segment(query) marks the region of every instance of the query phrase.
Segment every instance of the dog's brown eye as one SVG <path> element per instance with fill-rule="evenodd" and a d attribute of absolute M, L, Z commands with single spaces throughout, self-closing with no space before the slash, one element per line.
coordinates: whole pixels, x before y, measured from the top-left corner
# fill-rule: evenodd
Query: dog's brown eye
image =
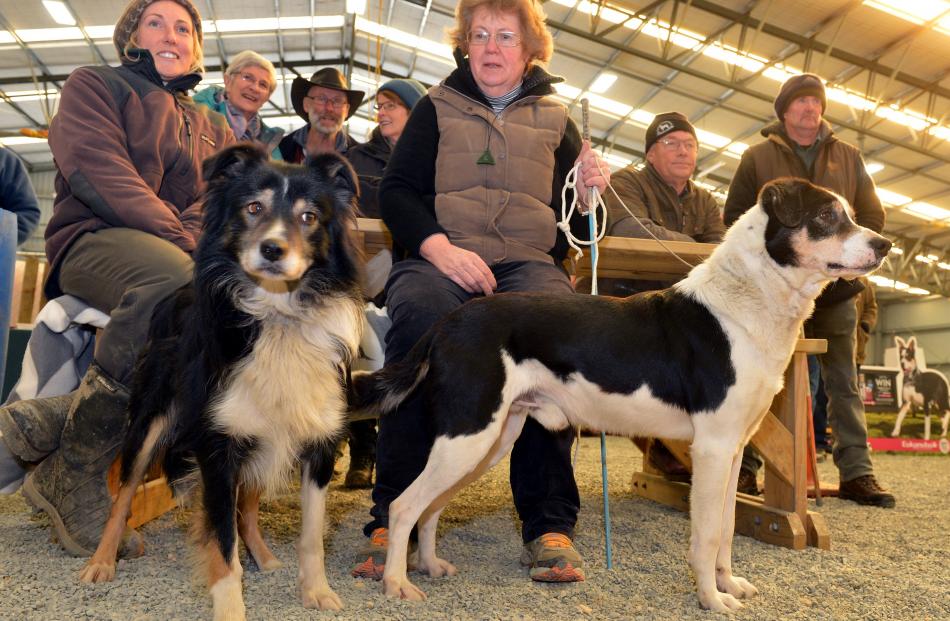
<path fill-rule="evenodd" d="M 248 214 L 252 215 L 256 215 L 260 214 L 263 210 L 263 205 L 259 202 L 255 201 L 250 203 L 246 206 L 246 210 Z"/>
<path fill-rule="evenodd" d="M 317 213 L 310 211 L 305 211 L 300 214 L 300 219 L 303 224 L 310 225 L 317 221 Z"/>

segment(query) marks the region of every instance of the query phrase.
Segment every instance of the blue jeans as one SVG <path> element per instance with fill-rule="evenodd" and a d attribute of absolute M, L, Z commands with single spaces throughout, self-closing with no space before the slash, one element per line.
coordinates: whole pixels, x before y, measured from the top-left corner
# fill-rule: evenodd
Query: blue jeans
<path fill-rule="evenodd" d="M 526 543 L 548 532 L 558 532 L 572 537 L 579 507 L 579 496 L 570 460 L 574 431 L 569 428 L 559 432 L 549 432 L 532 418 L 528 418 L 521 435 L 513 446 L 510 463 L 510 481 L 515 505 L 522 523 L 522 537 Z M 394 265 L 386 287 L 388 313 L 393 323 L 386 337 L 386 365 L 401 360 L 428 329 L 445 315 L 475 296 L 465 291 L 427 261 L 407 258 Z M 363 529 L 368 536 L 377 527 L 388 527 L 388 507 L 418 476 L 424 468 L 434 439 L 423 399 L 414 394 L 398 408 L 380 419 L 377 446 L 377 476 L 372 495 L 374 505 L 370 512 L 374 519 Z M 548 292 L 575 295 L 566 274 L 554 264 L 530 261 L 501 263 L 491 268 L 496 279 L 498 292 Z"/>

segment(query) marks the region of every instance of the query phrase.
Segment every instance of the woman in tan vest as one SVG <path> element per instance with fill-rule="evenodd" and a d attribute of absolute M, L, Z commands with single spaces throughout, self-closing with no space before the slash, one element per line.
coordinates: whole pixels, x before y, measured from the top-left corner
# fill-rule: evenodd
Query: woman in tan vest
<path fill-rule="evenodd" d="M 416 341 L 439 319 L 474 296 L 516 291 L 574 292 L 562 265 L 568 243 L 556 227 L 565 175 L 577 162 L 581 162 L 579 190 L 583 198 L 588 186 L 604 190 L 610 175 L 606 167 L 582 139 L 565 106 L 554 98 L 553 84 L 562 81 L 541 68 L 553 52 L 553 40 L 544 23 L 544 15 L 537 0 L 461 0 L 456 10 L 456 26 L 451 35 L 458 68 L 418 102 L 393 152 L 379 190 L 381 214 L 393 237 L 395 262 L 386 287 L 388 313 L 394 323 L 386 338 L 386 365 L 402 359 Z M 570 462 L 573 431 L 549 432 L 530 418 L 511 455 L 511 485 L 525 544 L 521 559 L 534 581 L 583 581 L 583 561 L 571 542 L 580 501 Z M 433 439 L 426 423 L 426 404 L 416 395 L 380 422 L 372 520 L 364 529 L 370 540 L 359 552 L 354 576 L 380 577 L 385 562 L 389 505 L 422 471 Z M 571 225 L 586 237 L 586 223 L 579 217 Z"/>

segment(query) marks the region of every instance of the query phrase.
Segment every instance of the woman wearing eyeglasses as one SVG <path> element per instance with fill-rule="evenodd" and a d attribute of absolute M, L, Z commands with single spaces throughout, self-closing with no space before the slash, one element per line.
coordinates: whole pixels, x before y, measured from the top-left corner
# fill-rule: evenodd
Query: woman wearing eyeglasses
<path fill-rule="evenodd" d="M 274 152 L 275 159 L 280 159 L 280 154 L 276 149 L 284 133 L 284 129 L 269 127 L 261 119 L 260 110 L 276 89 L 276 72 L 272 63 L 254 51 L 244 50 L 233 57 L 224 76 L 224 87 L 210 86 L 198 92 L 193 98 L 196 103 L 203 105 L 225 116 L 237 140 L 255 142 L 263 146 L 267 152 Z"/>
<path fill-rule="evenodd" d="M 369 140 L 350 149 L 346 155 L 358 176 L 360 188 L 359 204 L 361 215 L 371 218 L 380 218 L 377 194 L 381 178 L 394 146 L 403 131 L 412 109 L 425 93 L 425 87 L 414 79 L 394 79 L 386 82 L 377 90 L 375 108 L 377 113 L 378 125 L 371 133 Z M 346 488 L 368 488 L 372 486 L 372 476 L 375 460 L 377 437 L 375 421 L 368 420 L 352 422 L 348 427 L 348 438 L 351 460 L 343 483 Z M 390 261 L 384 257 L 374 258 L 367 267 L 369 275 L 368 282 L 381 282 L 385 280 Z M 367 297 L 375 296 L 378 291 L 367 291 Z"/>
<path fill-rule="evenodd" d="M 496 292 L 541 291 L 573 295 L 571 282 L 561 266 L 568 244 L 556 226 L 565 176 L 576 162 L 581 162 L 578 189 L 584 198 L 587 186 L 604 190 L 610 173 L 580 136 L 564 105 L 554 98 L 553 84 L 562 81 L 541 68 L 552 56 L 553 41 L 544 24 L 544 14 L 537 0 L 462 0 L 456 8 L 456 25 L 451 35 L 458 68 L 419 101 L 396 144 L 379 191 L 382 216 L 393 236 L 395 263 L 386 286 L 387 308 L 393 324 L 386 338 L 386 365 L 401 360 L 432 324 L 471 298 Z M 511 455 L 511 483 L 515 504 L 522 522 L 522 559 L 534 581 L 583 581 L 583 561 L 571 542 L 580 502 L 570 460 L 573 430 L 551 433 L 529 417 Z M 370 538 L 357 557 L 356 576 L 379 577 L 385 563 L 389 506 L 423 470 L 431 442 L 423 396 L 417 394 L 380 421 L 372 521 L 363 530 Z M 586 222 L 579 216 L 571 227 L 586 238 Z"/>
<path fill-rule="evenodd" d="M 377 90 L 375 107 L 379 124 L 373 130 L 368 141 L 350 149 L 346 156 L 359 176 L 360 186 L 360 209 L 363 216 L 371 218 L 379 218 L 380 214 L 378 205 L 377 192 L 385 167 L 390 158 L 393 148 L 403 131 L 414 106 L 425 93 L 425 87 L 415 79 L 394 79 L 386 82 Z"/>

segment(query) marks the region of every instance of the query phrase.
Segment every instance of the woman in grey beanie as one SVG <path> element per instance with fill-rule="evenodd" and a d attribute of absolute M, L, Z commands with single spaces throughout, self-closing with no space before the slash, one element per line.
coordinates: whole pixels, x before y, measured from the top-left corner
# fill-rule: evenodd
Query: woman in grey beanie
<path fill-rule="evenodd" d="M 377 193 L 380 181 L 395 144 L 407 122 L 412 109 L 425 93 L 427 89 L 419 82 L 412 79 L 392 79 L 383 84 L 377 91 L 375 108 L 377 112 L 378 124 L 371 134 L 369 141 L 351 148 L 346 155 L 357 173 L 360 186 L 359 206 L 362 216 L 374 218 L 380 218 Z M 349 426 L 350 465 L 343 486 L 351 488 L 372 488 L 372 477 L 375 461 L 377 435 L 375 421 L 356 421 Z M 378 274 L 374 277 L 384 281 L 386 274 Z"/>

